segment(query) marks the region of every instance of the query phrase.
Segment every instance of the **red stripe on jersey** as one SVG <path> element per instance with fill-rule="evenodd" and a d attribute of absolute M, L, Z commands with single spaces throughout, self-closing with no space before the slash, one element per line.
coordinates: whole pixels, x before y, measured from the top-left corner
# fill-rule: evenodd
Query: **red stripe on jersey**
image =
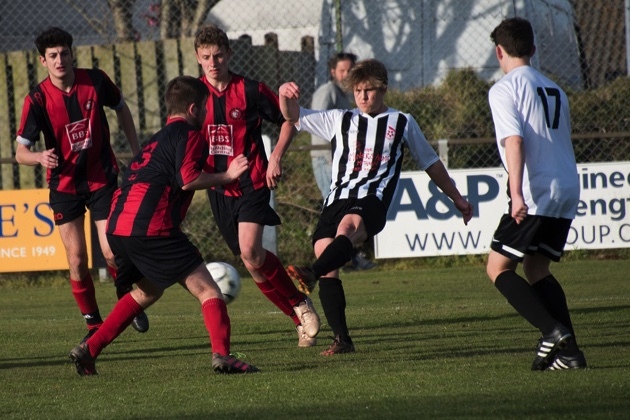
<path fill-rule="evenodd" d="M 126 171 L 120 188 L 115 194 L 108 222 L 107 233 L 122 236 L 168 236 L 173 232 L 179 230 L 194 195 L 194 191 L 185 191 L 180 188 L 198 177 L 206 159 L 206 144 L 200 133 L 183 118 L 172 118 L 167 121 L 167 125 L 155 134 L 144 146 L 141 152 L 135 156 Z"/>
<path fill-rule="evenodd" d="M 122 99 L 120 91 L 103 71 L 92 69 L 74 69 L 76 81 L 69 92 L 64 92 L 54 86 L 49 77 L 41 82 L 25 99 L 20 126 L 17 135 L 25 138 L 34 143 L 40 140 L 40 132 L 44 135 L 45 149 L 53 148 L 60 159 L 58 168 L 47 170 L 47 179 L 50 189 L 72 194 L 81 194 L 97 190 L 115 181 L 119 170 L 110 143 L 110 133 L 103 107 L 116 107 Z"/>
<path fill-rule="evenodd" d="M 262 137 L 262 124 L 264 120 L 280 126 L 284 121 L 280 109 L 277 95 L 263 83 L 244 78 L 238 75 L 233 74 L 225 90 L 219 91 L 209 84 L 205 76 L 200 77 L 208 87 L 211 93 L 207 103 L 207 114 L 202 131 L 208 144 L 209 152 L 206 168 L 208 172 L 225 172 L 235 156 L 242 153 L 248 158 L 249 169 L 235 182 L 214 189 L 228 196 L 240 196 L 247 192 L 259 189 L 266 185 L 266 173 L 268 161 L 264 148 Z"/>

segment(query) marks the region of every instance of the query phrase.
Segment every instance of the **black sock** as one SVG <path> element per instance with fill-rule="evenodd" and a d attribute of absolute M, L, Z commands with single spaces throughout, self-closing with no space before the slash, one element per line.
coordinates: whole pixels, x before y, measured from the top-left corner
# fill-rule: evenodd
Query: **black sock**
<path fill-rule="evenodd" d="M 336 278 L 330 278 L 324 277 L 319 280 L 319 298 L 327 321 L 335 336 L 339 336 L 342 341 L 348 343 L 353 343 L 350 339 L 346 321 L 346 317 L 345 313 L 346 303 L 345 295 L 341 280 Z"/>
<path fill-rule="evenodd" d="M 550 314 L 561 323 L 570 331 L 574 338 L 569 344 L 567 351 L 572 351 L 577 352 L 577 343 L 575 338 L 575 334 L 568 307 L 565 294 L 562 287 L 552 274 L 535 283 L 532 287 L 538 295 Z"/>
<path fill-rule="evenodd" d="M 548 335 L 555 328 L 558 323 L 547 310 L 545 306 L 538 295 L 525 279 L 520 276 L 514 271 L 508 270 L 500 274 L 495 281 L 495 286 L 506 299 L 511 306 L 524 318 L 532 325 L 541 331 L 543 335 Z"/>
<path fill-rule="evenodd" d="M 351 260 L 354 253 L 354 247 L 350 239 L 344 235 L 340 235 L 335 238 L 326 248 L 312 266 L 316 278 L 323 276 L 330 272 L 338 269 L 344 266 L 347 262 Z"/>

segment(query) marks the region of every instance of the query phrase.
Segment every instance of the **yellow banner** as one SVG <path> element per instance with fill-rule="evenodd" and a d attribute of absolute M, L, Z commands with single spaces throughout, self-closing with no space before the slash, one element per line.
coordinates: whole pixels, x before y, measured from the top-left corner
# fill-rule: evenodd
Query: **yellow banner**
<path fill-rule="evenodd" d="M 49 204 L 49 191 L 45 189 L 32 189 L 30 190 L 14 190 L 0 191 L 0 272 L 19 272 L 30 271 L 63 270 L 68 268 L 65 250 L 59 234 L 54 224 L 53 213 Z M 88 267 L 92 268 L 92 254 L 91 233 L 89 212 L 85 219 L 85 229 L 88 252 Z"/>

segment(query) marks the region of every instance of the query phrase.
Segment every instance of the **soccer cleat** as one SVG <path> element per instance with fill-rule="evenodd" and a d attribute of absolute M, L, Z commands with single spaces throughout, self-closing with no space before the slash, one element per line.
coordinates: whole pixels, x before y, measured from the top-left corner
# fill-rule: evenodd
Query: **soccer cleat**
<path fill-rule="evenodd" d="M 149 321 L 147 316 L 145 312 L 143 312 L 139 314 L 132 320 L 131 325 L 135 330 L 141 333 L 144 333 L 148 331 L 149 327 Z"/>
<path fill-rule="evenodd" d="M 359 271 L 363 271 L 373 269 L 377 264 L 369 260 L 365 254 L 361 252 L 355 254 L 352 258 L 351 262 L 352 266 L 352 269 Z"/>
<path fill-rule="evenodd" d="M 566 347 L 567 344 L 573 340 L 571 333 L 563 326 L 559 325 L 548 335 L 542 337 L 539 341 L 536 355 L 531 368 L 534 371 L 547 369 L 559 351 Z"/>
<path fill-rule="evenodd" d="M 304 331 L 304 329 L 302 325 L 297 325 L 296 330 L 298 334 L 298 347 L 302 347 L 302 348 L 315 346 L 317 341 L 315 337 L 309 337 Z"/>
<path fill-rule="evenodd" d="M 547 368 L 547 370 L 554 370 L 577 369 L 583 369 L 587 368 L 587 363 L 584 355 L 582 351 L 578 351 L 577 355 L 570 356 L 562 355 L 562 352 L 559 353 L 553 361 Z"/>
<path fill-rule="evenodd" d="M 300 302 L 298 306 L 294 306 L 293 309 L 295 313 L 299 319 L 303 328 L 303 332 L 309 337 L 312 338 L 316 337 L 319 332 L 320 328 L 320 319 L 314 308 L 311 299 L 307 297 L 302 301 Z"/>
<path fill-rule="evenodd" d="M 77 373 L 81 376 L 85 376 L 98 375 L 95 367 L 95 358 L 91 356 L 88 347 L 86 343 L 81 343 L 70 351 L 69 358 L 74 362 Z"/>
<path fill-rule="evenodd" d="M 214 371 L 218 374 L 233 374 L 256 373 L 261 371 L 254 366 L 240 360 L 231 355 L 225 356 L 215 353 L 212 357 L 212 367 Z"/>
<path fill-rule="evenodd" d="M 309 295 L 314 289 L 317 283 L 317 279 L 314 274 L 311 268 L 307 267 L 298 267 L 290 264 L 287 268 L 287 272 L 292 279 L 298 283 L 297 287 L 303 294 Z"/>
<path fill-rule="evenodd" d="M 88 332 L 80 342 L 80 344 L 82 344 L 84 343 L 98 331 L 98 328 L 93 328 L 88 331 Z"/>
<path fill-rule="evenodd" d="M 355 348 L 352 342 L 347 342 L 341 341 L 340 336 L 336 336 L 333 340 L 333 343 L 329 346 L 330 347 L 319 354 L 325 356 L 331 356 L 336 354 L 340 354 L 349 353 L 355 352 Z"/>

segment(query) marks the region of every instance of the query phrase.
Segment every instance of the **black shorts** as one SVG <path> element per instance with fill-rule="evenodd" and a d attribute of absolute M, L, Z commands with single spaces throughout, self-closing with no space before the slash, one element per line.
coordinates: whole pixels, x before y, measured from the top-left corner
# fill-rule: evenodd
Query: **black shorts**
<path fill-rule="evenodd" d="M 350 214 L 358 214 L 363 220 L 367 233 L 370 238 L 382 231 L 386 223 L 387 210 L 381 200 L 374 195 L 370 195 L 360 199 L 344 199 L 338 200 L 323 209 L 314 233 L 313 234 L 313 245 L 319 240 L 326 238 L 335 238 L 338 226 L 345 215 Z"/>
<path fill-rule="evenodd" d="M 171 236 L 165 237 L 158 237 L 134 236 L 128 237 L 107 234 L 107 239 L 114 254 L 117 267 L 116 287 L 124 286 L 128 288 L 144 277 L 163 290 L 184 279 L 200 265 L 204 262 L 199 252 L 182 231 Z"/>
<path fill-rule="evenodd" d="M 531 255 L 539 253 L 553 261 L 558 262 L 562 256 L 572 221 L 571 219 L 529 215 L 519 224 L 508 214 L 504 214 L 501 219 L 492 239 L 491 249 L 507 257 L 511 260 L 521 262 L 526 254 Z"/>
<path fill-rule="evenodd" d="M 243 222 L 255 223 L 264 226 L 273 226 L 280 225 L 281 221 L 278 215 L 270 204 L 271 191 L 266 187 L 239 197 L 234 197 L 226 196 L 211 189 L 207 190 L 209 200 L 213 214 L 219 229 L 224 239 L 234 255 L 238 256 L 241 253 L 238 238 L 238 223 Z"/>
<path fill-rule="evenodd" d="M 113 195 L 118 186 L 115 182 L 92 192 L 84 194 L 71 194 L 50 190 L 49 195 L 49 202 L 54 214 L 55 225 L 61 225 L 73 221 L 86 213 L 86 207 L 90 210 L 92 220 L 96 221 L 108 219 Z"/>

